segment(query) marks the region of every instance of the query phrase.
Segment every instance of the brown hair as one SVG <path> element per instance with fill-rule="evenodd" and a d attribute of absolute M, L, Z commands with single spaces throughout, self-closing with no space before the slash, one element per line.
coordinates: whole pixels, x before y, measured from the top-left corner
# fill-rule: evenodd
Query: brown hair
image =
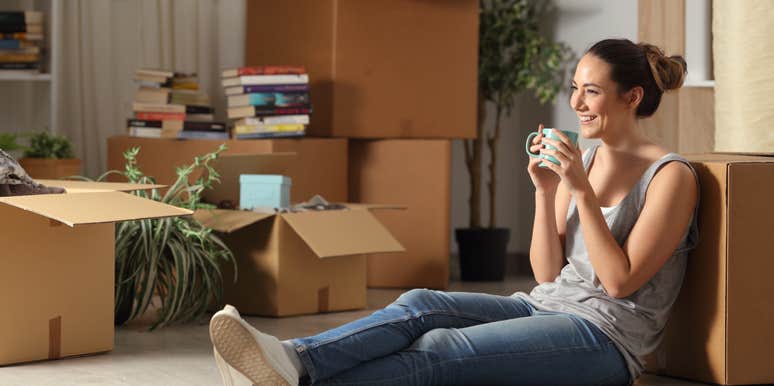
<path fill-rule="evenodd" d="M 686 63 L 683 57 L 678 55 L 666 56 L 662 50 L 656 46 L 646 43 L 636 44 L 627 39 L 606 39 L 595 44 L 586 52 L 607 62 L 611 67 L 611 79 L 618 84 L 620 93 L 626 92 L 637 86 L 642 87 L 644 91 L 642 100 L 637 108 L 636 115 L 640 117 L 648 117 L 655 113 L 659 105 L 663 92 L 681 87 L 686 73 Z"/>

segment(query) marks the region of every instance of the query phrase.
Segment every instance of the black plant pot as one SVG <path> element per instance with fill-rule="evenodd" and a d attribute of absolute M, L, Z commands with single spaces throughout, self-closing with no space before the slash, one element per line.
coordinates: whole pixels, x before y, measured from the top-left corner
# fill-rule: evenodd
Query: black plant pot
<path fill-rule="evenodd" d="M 118 303 L 115 311 L 114 320 L 114 325 L 118 326 L 122 325 L 127 322 L 131 315 L 134 297 L 134 294 L 127 294 L 120 299 L 114 300 Z"/>
<path fill-rule="evenodd" d="M 505 275 L 505 261 L 510 232 L 508 228 L 457 228 L 455 232 L 459 252 L 461 279 L 465 281 L 496 281 L 503 280 Z"/>

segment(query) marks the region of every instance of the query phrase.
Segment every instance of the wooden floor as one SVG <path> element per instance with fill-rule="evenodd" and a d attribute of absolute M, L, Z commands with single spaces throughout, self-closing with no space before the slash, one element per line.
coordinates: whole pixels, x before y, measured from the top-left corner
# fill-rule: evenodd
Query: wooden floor
<path fill-rule="evenodd" d="M 114 351 L 105 354 L 5 367 L 0 368 L 0 385 L 164 385 L 209 386 L 221 384 L 212 356 L 206 321 L 200 324 L 172 327 L 148 333 L 141 324 L 119 328 L 116 332 L 116 345 Z M 261 330 L 285 339 L 294 337 L 311 335 L 366 315 L 374 309 L 383 307 L 401 294 L 404 290 L 380 289 L 370 289 L 368 295 L 368 310 L 284 318 L 248 318 L 249 322 Z M 450 290 L 507 294 L 520 290 L 527 290 L 535 284 L 531 279 L 513 278 L 503 282 L 491 283 L 452 282 Z M 637 385 L 701 385 L 696 383 L 649 375 L 645 375 L 638 380 Z"/>

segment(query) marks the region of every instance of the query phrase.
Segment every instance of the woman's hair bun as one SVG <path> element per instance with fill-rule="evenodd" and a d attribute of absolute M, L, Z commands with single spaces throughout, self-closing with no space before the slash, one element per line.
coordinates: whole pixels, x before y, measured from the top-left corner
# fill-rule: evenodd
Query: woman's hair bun
<path fill-rule="evenodd" d="M 680 88 L 684 81 L 687 70 L 686 60 L 681 55 L 666 56 L 662 50 L 657 46 L 646 43 L 640 43 L 639 45 L 645 54 L 654 79 L 657 85 L 661 91 L 671 90 Z"/>

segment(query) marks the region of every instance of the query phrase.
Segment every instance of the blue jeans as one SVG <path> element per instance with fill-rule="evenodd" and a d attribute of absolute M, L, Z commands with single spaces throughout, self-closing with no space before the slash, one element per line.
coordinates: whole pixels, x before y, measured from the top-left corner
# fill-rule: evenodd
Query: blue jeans
<path fill-rule="evenodd" d="M 413 385 L 576 384 L 631 384 L 625 361 L 611 340 L 590 322 L 568 313 L 537 311 L 527 302 L 519 298 L 472 293 L 459 293 L 425 290 L 412 290 L 403 294 L 392 304 L 368 316 L 314 336 L 292 340 L 311 382 L 316 385 Z"/>

